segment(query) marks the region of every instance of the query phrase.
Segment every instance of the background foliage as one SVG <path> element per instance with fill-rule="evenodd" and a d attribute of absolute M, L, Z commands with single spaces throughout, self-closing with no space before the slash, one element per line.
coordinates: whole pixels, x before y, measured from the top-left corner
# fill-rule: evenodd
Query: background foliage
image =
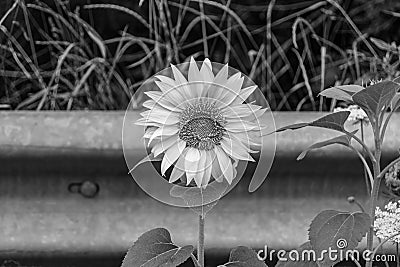
<path fill-rule="evenodd" d="M 334 85 L 354 83 L 364 84 L 371 79 L 391 79 L 399 75 L 399 30 L 400 3 L 395 0 L 352 0 L 344 1 L 334 0 L 316 1 L 274 0 L 270 1 L 208 0 L 144 0 L 140 1 L 94 0 L 76 1 L 60 0 L 12 1 L 8 0 L 0 2 L 0 103 L 13 109 L 61 110 L 84 109 L 98 109 L 102 110 L 125 109 L 132 95 L 143 81 L 171 63 L 175 64 L 187 61 L 193 55 L 198 61 L 208 57 L 213 61 L 230 64 L 250 77 L 264 92 L 273 110 L 331 110 L 334 104 L 317 95 L 320 91 Z"/>

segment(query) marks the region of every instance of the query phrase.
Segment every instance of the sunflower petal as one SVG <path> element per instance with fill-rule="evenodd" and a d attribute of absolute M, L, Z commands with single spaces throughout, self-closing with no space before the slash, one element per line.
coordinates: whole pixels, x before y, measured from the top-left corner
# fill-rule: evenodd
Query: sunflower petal
<path fill-rule="evenodd" d="M 186 100 L 190 99 L 194 97 L 186 79 L 176 66 L 175 66 L 171 64 L 171 66 L 175 81 L 177 85 L 176 90 L 180 90 L 179 91 L 183 96 L 184 94 L 185 100 Z"/>
<path fill-rule="evenodd" d="M 184 165 L 186 150 L 184 150 L 178 159 L 171 173 L 169 180 L 170 183 L 172 183 L 176 181 L 183 176 L 184 172 Z"/>
<path fill-rule="evenodd" d="M 156 102 L 160 101 L 158 100 L 161 99 L 163 93 L 160 91 L 148 91 L 143 93 L 148 96 L 150 98 Z"/>
<path fill-rule="evenodd" d="M 201 65 L 200 73 L 202 77 L 202 80 L 209 83 L 213 82 L 214 78 L 214 75 L 212 71 L 212 66 L 210 61 L 207 57 L 203 62 L 202 67 Z"/>
<path fill-rule="evenodd" d="M 208 184 L 211 178 L 212 166 L 213 168 L 212 163 L 213 156 L 212 152 L 214 151 L 210 150 L 212 151 L 205 151 L 205 155 L 206 161 L 204 168 L 204 173 L 202 181 L 202 187 L 205 188 Z"/>
<path fill-rule="evenodd" d="M 220 96 L 221 102 L 225 103 L 225 105 L 231 105 L 234 100 L 240 95 L 241 88 L 244 80 L 244 77 L 240 77 L 241 73 L 234 74 L 236 75 L 231 76 L 226 85 L 227 89 L 221 96 L 221 98 Z"/>
<path fill-rule="evenodd" d="M 180 95 L 180 97 L 175 96 L 174 98 L 172 95 L 172 90 L 171 90 L 166 94 L 165 95 L 161 92 L 157 91 L 149 91 L 144 93 L 152 99 L 156 104 L 156 105 L 172 111 L 175 111 L 179 109 L 179 103 L 180 105 L 179 99 L 181 98 L 183 99 Z M 149 101 L 148 99 L 145 103 Z"/>
<path fill-rule="evenodd" d="M 193 57 L 191 57 L 188 74 L 188 80 L 190 84 L 189 85 L 192 91 L 193 96 L 198 97 L 202 95 L 202 91 L 204 86 L 204 83 L 202 83 L 202 76 Z"/>
<path fill-rule="evenodd" d="M 152 150 L 151 151 L 154 155 L 156 157 L 168 149 L 178 141 L 178 137 L 179 136 L 175 135 L 174 136 L 162 138 L 162 140 L 153 146 Z"/>
<path fill-rule="evenodd" d="M 155 81 L 155 83 L 160 90 L 161 90 L 162 94 L 164 94 L 171 90 L 171 89 L 175 87 L 176 86 L 171 85 L 167 83 L 165 83 L 161 81 Z"/>
<path fill-rule="evenodd" d="M 154 133 L 158 128 L 159 127 L 147 127 L 143 136 L 143 139 L 149 139 Z M 147 146 L 150 146 L 150 142 L 147 142 Z"/>
<path fill-rule="evenodd" d="M 227 83 L 228 79 L 228 64 L 225 64 L 220 70 L 215 77 L 213 81 L 215 83 L 221 85 L 225 85 Z"/>
<path fill-rule="evenodd" d="M 238 145 L 242 147 L 243 149 L 249 153 L 259 153 L 260 148 L 262 140 L 261 135 L 261 131 L 257 132 L 253 131 L 249 132 L 247 132 L 246 135 L 241 136 L 240 133 L 237 133 L 229 135 L 229 138 L 231 138 L 233 143 Z M 251 147 L 252 147 L 258 150 L 252 150 Z M 258 143 L 254 142 L 258 140 Z"/>
<path fill-rule="evenodd" d="M 163 75 L 157 75 L 154 77 L 158 79 L 162 82 L 172 87 L 175 87 L 177 85 L 175 81 L 173 79 Z"/>
<path fill-rule="evenodd" d="M 186 142 L 179 139 L 177 143 L 176 144 L 172 146 L 167 150 L 166 151 L 161 164 L 161 174 L 164 176 L 169 167 L 178 159 L 184 149 L 186 145 Z"/>
<path fill-rule="evenodd" d="M 188 83 L 188 82 L 184 76 L 180 71 L 175 65 L 171 64 L 171 66 L 174 78 L 176 85 L 184 85 Z"/>
<path fill-rule="evenodd" d="M 170 125 L 178 123 L 180 121 L 179 116 L 179 114 L 159 107 L 158 107 L 151 110 L 147 110 L 147 111 L 141 113 L 142 117 L 149 122 L 156 122 L 162 124 Z"/>
<path fill-rule="evenodd" d="M 228 78 L 228 66 L 226 63 L 217 74 L 207 90 L 207 96 L 216 100 L 220 100 L 221 95 L 223 95 Z"/>
<path fill-rule="evenodd" d="M 222 141 L 221 142 L 221 146 L 225 152 L 226 153 L 232 158 L 240 160 L 250 161 L 254 162 L 255 161 L 250 155 L 245 147 L 239 143 L 234 142 L 233 138 L 228 137 L 224 137 Z"/>
<path fill-rule="evenodd" d="M 198 150 L 190 147 L 191 148 L 188 148 L 185 158 L 185 168 L 187 179 L 187 184 L 188 186 L 193 179 L 194 179 L 197 174 L 198 163 L 199 163 L 200 158 L 200 154 Z"/>
<path fill-rule="evenodd" d="M 219 162 L 217 157 L 215 157 L 212 162 L 212 166 L 211 170 L 212 176 L 217 182 L 222 182 L 224 177 L 224 176 L 220 168 Z"/>
<path fill-rule="evenodd" d="M 218 159 L 219 166 L 222 173 L 229 184 L 233 181 L 233 168 L 232 163 L 230 159 L 227 155 L 223 150 L 223 149 L 218 146 L 215 146 L 215 152 Z"/>
<path fill-rule="evenodd" d="M 146 109 L 150 109 L 154 108 L 155 104 L 156 106 L 156 102 L 154 100 L 150 99 L 151 100 L 148 100 L 143 103 L 143 107 L 148 108 Z"/>
<path fill-rule="evenodd" d="M 232 105 L 240 104 L 246 101 L 246 100 L 257 88 L 257 86 L 251 86 L 249 87 L 243 88 L 240 92 L 238 96 L 233 100 Z"/>
<path fill-rule="evenodd" d="M 147 120 L 146 118 L 142 118 L 138 119 L 135 123 L 136 125 L 150 127 L 158 127 L 156 128 L 162 127 L 162 124 L 160 123 L 155 122 Z"/>
<path fill-rule="evenodd" d="M 262 109 L 261 109 L 254 111 L 254 115 L 258 120 L 263 114 L 264 116 L 264 113 L 268 110 L 270 109 L 268 108 L 264 108 Z"/>
<path fill-rule="evenodd" d="M 232 132 L 243 132 L 255 130 L 259 130 L 260 128 L 260 126 L 256 125 L 256 124 L 244 121 L 239 121 L 237 122 L 229 122 L 225 127 L 226 130 Z"/>
<path fill-rule="evenodd" d="M 233 136 L 239 140 L 237 141 L 239 141 L 247 147 L 255 147 L 259 148 L 260 147 L 262 143 L 261 132 L 251 131 L 253 132 L 249 132 L 245 133 L 246 132 L 239 133 L 235 133 Z"/>
<path fill-rule="evenodd" d="M 250 116 L 254 114 L 255 115 L 256 115 L 255 112 L 261 109 L 261 106 L 249 104 L 239 104 L 241 105 L 229 106 L 222 110 L 222 115 L 223 114 L 225 118 L 240 118 Z M 259 116 L 254 116 L 257 117 Z"/>
<path fill-rule="evenodd" d="M 198 162 L 197 171 L 196 175 L 194 177 L 195 182 L 198 188 L 199 186 L 199 189 L 202 185 L 202 182 L 204 174 L 204 170 L 206 166 L 206 162 L 207 160 L 206 155 L 207 157 L 206 151 L 199 150 L 200 158 Z"/>
<path fill-rule="evenodd" d="M 178 86 L 172 86 L 166 83 L 159 81 L 155 81 L 156 84 L 161 91 L 162 92 L 162 96 L 159 98 L 163 99 L 167 98 L 167 100 L 176 106 L 184 100 L 184 99 L 183 95 L 179 93 Z"/>

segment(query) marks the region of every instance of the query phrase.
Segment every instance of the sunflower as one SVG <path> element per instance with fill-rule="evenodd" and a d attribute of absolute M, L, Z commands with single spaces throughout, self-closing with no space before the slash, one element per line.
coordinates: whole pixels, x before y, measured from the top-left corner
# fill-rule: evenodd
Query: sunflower
<path fill-rule="evenodd" d="M 205 188 L 213 179 L 219 182 L 226 180 L 230 185 L 236 175 L 236 167 L 239 161 L 255 161 L 250 153 L 256 153 L 253 148 L 259 148 L 261 144 L 261 129 L 259 119 L 267 109 L 253 103 L 245 103 L 246 99 L 256 90 L 257 86 L 242 88 L 244 79 L 240 72 L 228 77 L 229 65 L 224 65 L 215 76 L 210 62 L 207 58 L 199 69 L 196 63 L 192 57 L 189 64 L 187 79 L 176 66 L 171 65 L 173 78 L 162 75 L 155 75 L 155 83 L 160 90 L 144 92 L 150 99 L 144 102 L 143 106 L 148 110 L 142 112 L 137 124 L 145 127 L 144 139 L 148 139 L 148 144 L 154 157 L 162 156 L 161 173 L 164 177 L 167 170 L 172 168 L 169 179 L 170 184 L 180 180 L 188 185 L 194 185 Z"/>

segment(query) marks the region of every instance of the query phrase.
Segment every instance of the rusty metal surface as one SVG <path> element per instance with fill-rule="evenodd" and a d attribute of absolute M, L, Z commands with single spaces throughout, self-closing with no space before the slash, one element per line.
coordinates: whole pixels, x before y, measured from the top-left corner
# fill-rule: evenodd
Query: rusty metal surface
<path fill-rule="evenodd" d="M 0 258 L 18 255 L 85 255 L 111 253 L 120 256 L 141 233 L 155 227 L 166 227 L 172 232 L 173 240 L 181 244 L 195 244 L 197 229 L 197 216 L 189 210 L 167 206 L 152 199 L 143 193 L 128 174 L 121 149 L 121 132 L 123 112 L 0 112 Z M 312 143 L 336 135 L 334 131 L 319 132 L 315 129 L 293 131 L 277 134 L 277 153 L 271 172 L 261 188 L 251 195 L 246 191 L 250 179 L 246 176 L 229 195 L 221 200 L 207 218 L 206 235 L 208 248 L 224 249 L 238 245 L 247 245 L 259 249 L 266 244 L 275 248 L 294 248 L 305 241 L 310 220 L 322 209 L 356 210 L 346 202 L 347 196 L 354 195 L 365 203 L 365 189 L 360 162 L 345 148 L 334 146 L 313 152 L 300 163 L 295 160 L 299 152 Z M 396 135 L 400 125 L 400 115 L 396 114 L 392 120 L 384 146 L 384 161 L 390 160 L 397 152 L 400 142 Z M 319 118 L 320 113 L 276 113 L 275 118 L 278 126 Z M 99 191 L 94 197 L 88 198 L 69 188 L 72 183 L 80 183 L 85 181 L 98 185 Z M 141 135 L 144 130 L 131 124 L 132 135 Z M 138 144 L 130 143 L 131 149 L 137 149 Z M 371 133 L 367 131 L 367 139 L 371 140 Z"/>

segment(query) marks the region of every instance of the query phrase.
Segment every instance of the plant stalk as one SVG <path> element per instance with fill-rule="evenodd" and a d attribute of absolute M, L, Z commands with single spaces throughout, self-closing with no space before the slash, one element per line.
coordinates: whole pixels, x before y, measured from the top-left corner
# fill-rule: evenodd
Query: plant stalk
<path fill-rule="evenodd" d="M 379 189 L 382 177 L 380 174 L 381 144 L 380 134 L 379 129 L 379 123 L 375 129 L 374 133 L 375 145 L 375 161 L 373 161 L 373 170 L 374 182 L 372 186 L 371 200 L 370 213 L 371 223 L 369 231 L 367 235 L 367 248 L 369 251 L 373 251 L 373 245 L 374 227 L 375 211 L 377 204 Z M 373 261 L 368 261 L 366 265 L 368 267 L 372 267 Z"/>
<path fill-rule="evenodd" d="M 371 187 L 372 185 L 369 178 L 367 171 L 366 166 L 364 166 L 364 176 L 366 184 L 367 190 L 368 195 L 370 196 L 371 192 Z M 362 142 L 365 142 L 364 135 L 364 122 L 362 119 L 360 122 L 361 138 Z M 365 159 L 366 156 L 366 152 L 364 148 L 362 151 L 362 155 Z"/>
<path fill-rule="evenodd" d="M 197 254 L 198 262 L 200 266 L 200 267 L 204 267 L 204 238 L 205 240 L 204 230 L 205 216 L 202 214 L 200 214 L 199 217 L 199 229 Z"/>
<path fill-rule="evenodd" d="M 192 254 L 190 256 L 195 266 L 196 267 L 200 267 L 200 266 L 196 257 Z"/>

